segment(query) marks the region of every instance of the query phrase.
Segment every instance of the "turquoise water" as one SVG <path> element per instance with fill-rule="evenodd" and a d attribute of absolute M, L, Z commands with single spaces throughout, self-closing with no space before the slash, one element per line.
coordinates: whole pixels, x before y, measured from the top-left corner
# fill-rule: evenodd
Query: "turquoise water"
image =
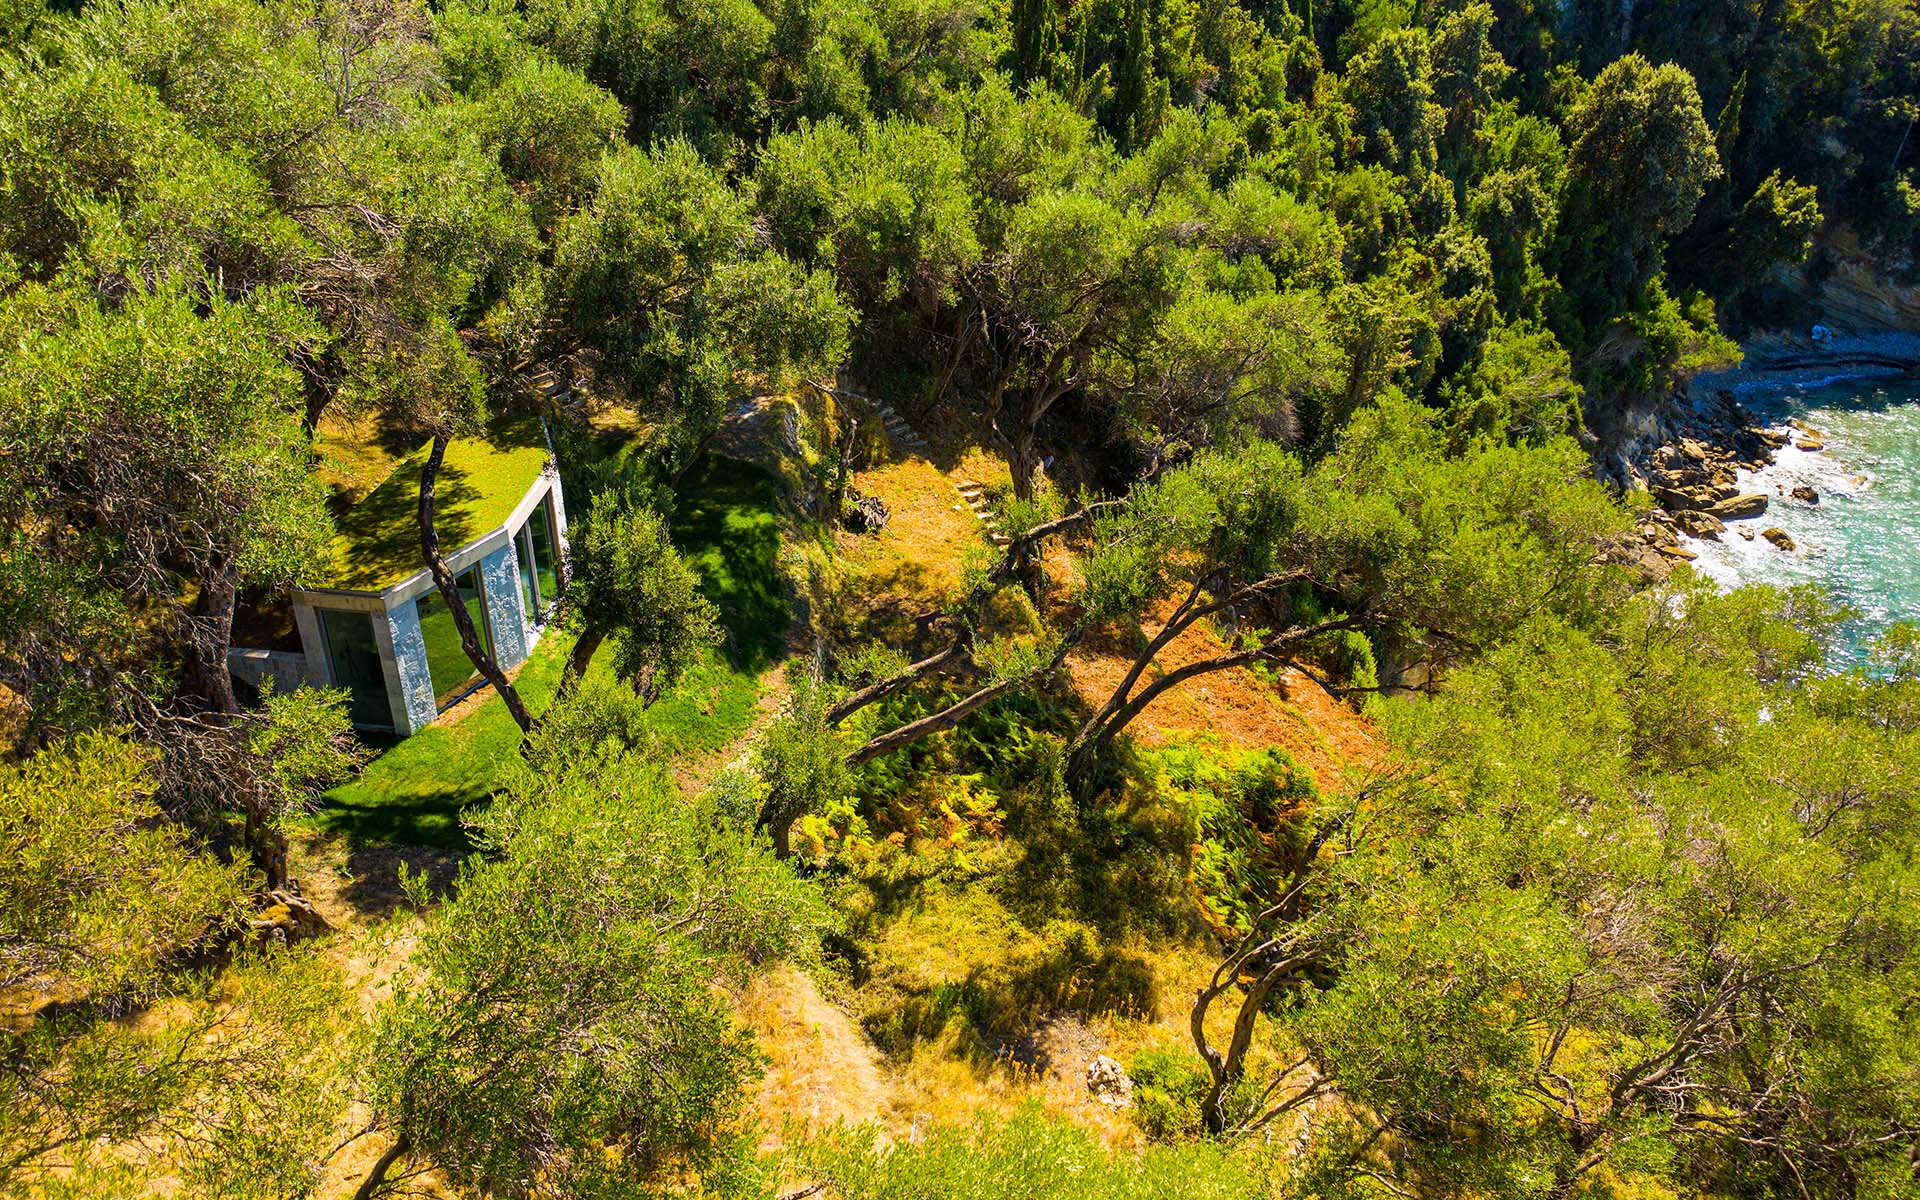
<path fill-rule="evenodd" d="M 1836 653 L 1846 663 L 1862 661 L 1867 643 L 1894 621 L 1920 621 L 1920 383 L 1880 379 L 1833 382 L 1813 387 L 1779 387 L 1742 394 L 1741 401 L 1771 426 L 1783 428 L 1788 418 L 1798 418 L 1825 434 L 1825 450 L 1811 453 L 1791 446 L 1780 451 L 1774 464 L 1758 472 L 1740 472 L 1741 491 L 1764 491 L 1772 500 L 1764 516 L 1731 523 L 1718 542 L 1688 541 L 1700 556 L 1695 566 L 1722 584 L 1820 582 L 1838 600 L 1860 611 Z M 1776 526 L 1791 536 L 1797 549 L 1785 553 L 1759 536 L 1748 542 L 1737 532 L 1741 525 L 1755 532 Z M 1790 498 L 1796 484 L 1814 487 L 1821 497 L 1814 505 Z"/>

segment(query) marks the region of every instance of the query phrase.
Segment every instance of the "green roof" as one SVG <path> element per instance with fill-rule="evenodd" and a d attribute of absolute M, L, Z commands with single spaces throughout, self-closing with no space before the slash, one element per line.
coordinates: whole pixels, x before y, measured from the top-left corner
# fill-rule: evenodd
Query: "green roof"
<path fill-rule="evenodd" d="M 539 424 L 531 421 L 493 428 L 485 438 L 457 439 L 449 444 L 436 483 L 436 525 L 442 552 L 448 554 L 505 524 L 545 468 L 550 456 Z M 423 569 L 417 520 L 419 477 L 430 447 L 424 445 L 399 463 L 387 478 L 337 520 L 331 548 L 333 564 L 325 587 L 378 592 Z"/>

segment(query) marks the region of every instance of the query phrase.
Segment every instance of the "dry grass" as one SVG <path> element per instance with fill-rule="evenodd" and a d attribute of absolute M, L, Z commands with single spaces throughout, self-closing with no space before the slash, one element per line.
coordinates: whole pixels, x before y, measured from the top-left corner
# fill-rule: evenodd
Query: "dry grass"
<path fill-rule="evenodd" d="M 914 614 L 936 608 L 956 597 L 961 590 L 962 568 L 969 555 L 981 553 L 986 544 L 985 528 L 964 505 L 949 478 L 923 458 L 910 458 L 855 474 L 854 485 L 861 493 L 879 498 L 886 504 L 892 518 L 880 534 L 861 537 L 843 534 L 848 600 L 863 609 L 848 616 L 862 617 L 895 611 Z"/>
<path fill-rule="evenodd" d="M 1305 675 L 1286 669 L 1272 683 L 1245 669 L 1233 669 L 1198 677 L 1158 697 L 1129 727 L 1129 732 L 1150 746 L 1197 735 L 1214 737 L 1230 747 L 1250 749 L 1277 745 L 1292 754 L 1324 790 L 1338 789 L 1345 771 L 1379 766 L 1384 751 L 1370 722 Z M 1131 665 L 1130 648 L 1106 640 L 1090 644 L 1067 661 L 1074 687 L 1088 704 L 1096 707 L 1107 699 Z M 1142 683 L 1192 662 L 1225 652 L 1226 648 L 1217 633 L 1203 623 L 1185 632 L 1164 649 Z"/>
<path fill-rule="evenodd" d="M 754 1109 L 766 1127 L 763 1149 L 779 1148 L 785 1124 L 790 1120 L 815 1131 L 839 1122 L 854 1124 L 878 1122 L 886 1115 L 891 1087 L 879 1052 L 849 1016 L 826 1000 L 811 979 L 792 966 L 781 965 L 756 977 L 736 998 L 736 1014 L 751 1031 L 767 1062 Z"/>
<path fill-rule="evenodd" d="M 1038 1102 L 1047 1113 L 1084 1127 L 1112 1150 L 1136 1150 L 1146 1143 L 1132 1113 L 1099 1103 L 1086 1089 L 1086 1070 L 1093 1057 L 1104 1054 L 1125 1063 L 1143 1048 L 1173 1045 L 1188 1048 L 1184 1000 L 1212 967 L 1211 958 L 1198 948 L 1175 947 L 1154 956 L 1160 993 L 1181 999 L 1150 1015 L 1057 1013 L 1043 1020 L 1032 1033 L 987 1055 L 957 1026 L 944 1038 L 921 1042 L 897 1059 L 883 1055 L 849 1014 L 824 997 L 812 979 L 789 965 L 764 973 L 735 997 L 736 1011 L 769 1061 L 753 1109 L 764 1128 L 763 1150 L 779 1149 L 789 1127 L 819 1131 L 837 1122 L 874 1125 L 884 1140 L 916 1140 L 933 1127 L 967 1122 L 984 1113 L 1007 1115 L 1029 1102 Z M 1232 1014 L 1212 1013 L 1224 1038 Z"/>

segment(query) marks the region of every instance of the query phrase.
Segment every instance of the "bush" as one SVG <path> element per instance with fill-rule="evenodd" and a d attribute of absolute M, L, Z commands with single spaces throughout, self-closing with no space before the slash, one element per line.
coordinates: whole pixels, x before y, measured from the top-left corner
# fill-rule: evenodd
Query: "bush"
<path fill-rule="evenodd" d="M 1255 1164 L 1239 1161 L 1212 1145 L 1152 1148 L 1137 1156 L 1108 1154 L 1085 1130 L 1047 1118 L 1030 1104 L 1004 1120 L 984 1118 L 970 1125 L 935 1128 L 922 1143 L 899 1143 L 883 1149 L 872 1129 L 839 1130 L 801 1144 L 791 1156 L 786 1171 L 794 1179 L 830 1179 L 836 1200 L 1067 1200 L 1232 1200 L 1271 1196 L 1271 1185 Z"/>
<path fill-rule="evenodd" d="M 1199 1136 L 1203 1130 L 1200 1102 L 1210 1084 L 1207 1073 L 1197 1055 L 1188 1047 L 1151 1047 L 1137 1053 L 1127 1067 L 1133 1082 L 1137 1116 L 1147 1136 L 1159 1140 L 1187 1139 Z"/>

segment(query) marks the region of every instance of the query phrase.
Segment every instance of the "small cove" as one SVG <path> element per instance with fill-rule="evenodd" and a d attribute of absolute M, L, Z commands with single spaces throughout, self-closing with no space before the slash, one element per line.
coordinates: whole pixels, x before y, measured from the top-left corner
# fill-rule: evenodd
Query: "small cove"
<path fill-rule="evenodd" d="M 1909 379 L 1860 378 L 1791 383 L 1753 383 L 1742 389 L 1739 399 L 1761 424 L 1802 437 L 1786 423 L 1795 418 L 1824 434 L 1825 449 L 1811 452 L 1789 443 L 1763 470 L 1739 472 L 1739 490 L 1766 493 L 1770 502 L 1765 515 L 1731 523 L 1717 541 L 1687 538 L 1686 545 L 1699 555 L 1694 567 L 1726 588 L 1762 582 L 1784 586 L 1807 582 L 1821 583 L 1834 599 L 1860 611 L 1837 650 L 1838 666 L 1863 662 L 1869 642 L 1893 622 L 1920 621 L 1920 383 Z M 1797 549 L 1785 553 L 1757 534 L 1776 526 L 1792 539 Z M 1812 487 L 1820 497 L 1814 504 L 1792 498 L 1795 487 Z M 1756 535 L 1751 541 L 1741 536 L 1742 526 Z"/>

